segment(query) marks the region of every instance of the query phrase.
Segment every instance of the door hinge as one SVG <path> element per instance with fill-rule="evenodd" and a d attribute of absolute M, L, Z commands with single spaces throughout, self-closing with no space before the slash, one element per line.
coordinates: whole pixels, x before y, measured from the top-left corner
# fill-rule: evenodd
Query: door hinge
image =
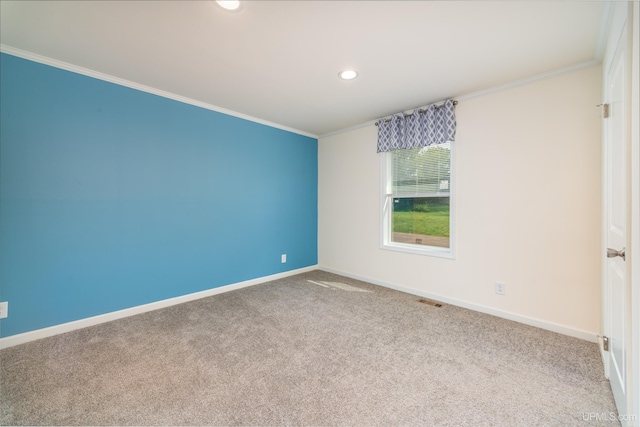
<path fill-rule="evenodd" d="M 605 351 L 609 351 L 609 338 L 605 336 L 602 337 L 603 346 L 603 350 Z"/>
<path fill-rule="evenodd" d="M 604 103 L 602 104 L 597 105 L 597 107 L 604 107 L 602 108 L 603 114 L 603 118 L 608 118 L 610 114 L 609 113 L 609 104 Z"/>

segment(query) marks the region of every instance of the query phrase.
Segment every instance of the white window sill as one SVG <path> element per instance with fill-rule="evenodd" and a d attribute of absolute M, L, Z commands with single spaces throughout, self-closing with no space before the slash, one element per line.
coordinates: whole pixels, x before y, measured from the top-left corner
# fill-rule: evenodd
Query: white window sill
<path fill-rule="evenodd" d="M 431 246 L 425 246 L 421 247 L 417 245 L 398 243 L 393 242 L 391 243 L 384 243 L 380 245 L 380 249 L 402 252 L 415 254 L 419 255 L 430 256 L 449 259 L 455 259 L 452 248 L 442 248 Z"/>

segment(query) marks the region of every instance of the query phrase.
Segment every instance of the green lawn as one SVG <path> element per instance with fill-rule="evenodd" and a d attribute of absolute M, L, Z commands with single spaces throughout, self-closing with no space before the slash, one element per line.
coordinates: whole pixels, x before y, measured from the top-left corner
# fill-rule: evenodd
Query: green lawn
<path fill-rule="evenodd" d="M 396 232 L 419 234 L 430 236 L 449 237 L 449 222 L 450 212 L 448 204 L 447 206 L 437 206 L 430 208 L 429 212 L 401 212 L 395 211 L 393 214 L 393 231 Z"/>

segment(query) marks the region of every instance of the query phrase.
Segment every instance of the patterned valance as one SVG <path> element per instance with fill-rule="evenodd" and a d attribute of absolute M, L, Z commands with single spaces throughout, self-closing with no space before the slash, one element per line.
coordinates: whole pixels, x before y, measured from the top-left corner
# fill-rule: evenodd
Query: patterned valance
<path fill-rule="evenodd" d="M 401 113 L 381 119 L 376 122 L 378 129 L 378 152 L 386 152 L 398 149 L 406 149 L 443 143 L 455 140 L 456 125 L 455 112 L 455 101 L 450 99 L 438 106 L 434 104 L 415 110 L 411 113 Z"/>

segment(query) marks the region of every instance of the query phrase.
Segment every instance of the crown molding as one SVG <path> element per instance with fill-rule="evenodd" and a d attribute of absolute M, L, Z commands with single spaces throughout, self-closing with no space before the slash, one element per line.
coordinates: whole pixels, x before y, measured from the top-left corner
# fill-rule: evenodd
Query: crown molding
<path fill-rule="evenodd" d="M 79 66 L 9 46 L 4 44 L 0 44 L 0 52 L 35 62 L 105 81 L 144 92 L 170 99 L 183 103 L 235 117 L 282 130 L 317 139 L 317 135 L 241 113 L 221 107 L 148 86 Z"/>
<path fill-rule="evenodd" d="M 474 98 L 483 96 L 512 88 L 528 84 L 533 82 L 550 78 L 563 74 L 589 68 L 600 64 L 601 60 L 593 59 L 588 61 L 583 62 L 551 71 L 530 76 L 529 77 L 486 89 L 457 96 L 446 97 L 446 99 L 452 99 L 460 102 Z M 319 135 L 319 138 L 325 138 L 348 132 L 372 125 L 379 119 L 375 119 L 370 121 L 342 129 Z M 402 111 L 409 111 L 416 108 L 412 108 Z"/>

